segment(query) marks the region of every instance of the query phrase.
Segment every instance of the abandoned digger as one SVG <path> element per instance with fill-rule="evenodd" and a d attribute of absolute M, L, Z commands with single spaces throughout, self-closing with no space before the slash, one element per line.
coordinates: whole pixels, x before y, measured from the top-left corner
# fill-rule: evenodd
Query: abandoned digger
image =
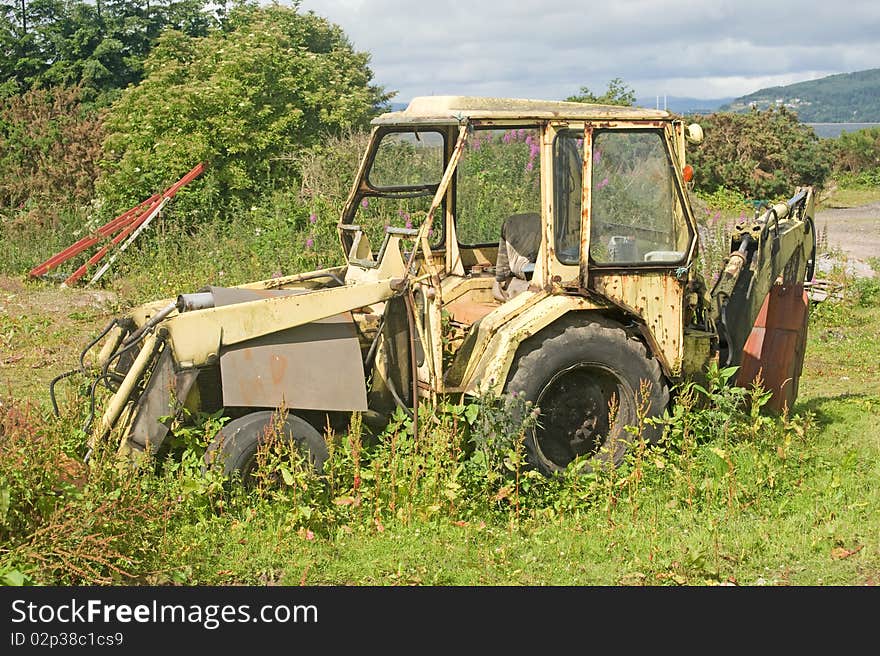
<path fill-rule="evenodd" d="M 322 428 L 361 412 L 365 424 L 380 430 L 398 407 L 417 421 L 419 404 L 445 395 L 516 394 L 536 407 L 537 423 L 524 434 L 528 464 L 548 476 L 563 470 L 577 457 L 617 464 L 624 458 L 641 403 L 650 418 L 664 413 L 676 382 L 702 376 L 711 363 L 739 367 L 735 382 L 745 386 L 760 377 L 776 412 L 794 404 L 803 363 L 808 312 L 804 282 L 812 279 L 816 250 L 812 188 L 797 188 L 787 201 L 763 207 L 735 227 L 723 266 L 710 290 L 699 271 L 700 239 L 688 189 L 694 170 L 686 163 L 686 145 L 702 142 L 702 129 L 666 111 L 579 103 L 464 97 L 425 97 L 373 120 L 371 137 L 337 227 L 345 264 L 232 287 L 209 286 L 141 306 L 112 321 L 91 346 L 101 344 L 95 383 L 109 386 L 110 397 L 89 428 L 92 447 L 110 440 L 123 455 L 162 451 L 174 418 L 183 411 L 221 412 L 229 419 L 207 450 L 206 465 L 246 476 L 253 472 L 256 451 L 278 407 L 286 411 L 282 434 L 304 449 L 318 470 L 328 455 Z M 643 437 L 656 441 L 659 429 L 647 425 Z"/>

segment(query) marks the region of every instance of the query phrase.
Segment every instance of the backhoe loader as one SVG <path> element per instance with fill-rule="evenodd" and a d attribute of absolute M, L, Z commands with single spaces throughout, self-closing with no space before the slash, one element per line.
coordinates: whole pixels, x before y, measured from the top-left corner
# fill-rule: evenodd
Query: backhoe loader
<path fill-rule="evenodd" d="M 125 455 L 163 449 L 174 417 L 184 410 L 222 413 L 230 418 L 208 449 L 206 464 L 247 475 L 253 471 L 256 450 L 277 408 L 286 410 L 283 435 L 305 449 L 318 470 L 328 455 L 321 428 L 360 412 L 366 425 L 381 429 L 398 407 L 417 420 L 419 404 L 447 395 L 513 394 L 532 404 L 538 421 L 524 436 L 529 465 L 550 476 L 563 470 L 577 457 L 619 464 L 631 441 L 626 427 L 664 412 L 676 382 L 703 375 L 711 363 L 738 367 L 737 384 L 759 382 L 773 395 L 767 406 L 779 412 L 795 403 L 804 354 L 809 305 L 803 283 L 812 278 L 816 252 L 812 188 L 796 188 L 789 200 L 762 207 L 735 227 L 723 265 L 709 286 L 700 272 L 700 238 L 689 194 L 693 169 L 686 163 L 686 147 L 703 141 L 702 128 L 664 110 L 536 100 L 439 96 L 414 98 L 405 110 L 386 113 L 373 120 L 371 137 L 337 226 L 344 264 L 231 287 L 207 286 L 141 306 L 114 320 L 92 345 L 101 344 L 96 381 L 112 391 L 90 428 L 92 447 L 108 440 Z M 644 437 L 658 439 L 658 428 L 646 425 Z"/>

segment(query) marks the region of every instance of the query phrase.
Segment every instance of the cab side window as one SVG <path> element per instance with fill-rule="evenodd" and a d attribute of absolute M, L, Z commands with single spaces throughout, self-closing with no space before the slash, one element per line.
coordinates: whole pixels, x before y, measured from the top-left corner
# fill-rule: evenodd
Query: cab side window
<path fill-rule="evenodd" d="M 505 219 L 513 215 L 536 213 L 540 214 L 540 141 L 538 128 L 501 128 L 483 129 L 477 128 L 469 137 L 467 146 L 457 168 L 456 191 L 456 228 L 459 243 L 469 246 L 498 244 Z"/>

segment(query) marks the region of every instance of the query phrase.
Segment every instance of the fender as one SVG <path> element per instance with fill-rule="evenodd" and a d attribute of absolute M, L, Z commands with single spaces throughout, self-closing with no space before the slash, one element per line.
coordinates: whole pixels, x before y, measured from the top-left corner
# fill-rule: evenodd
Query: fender
<path fill-rule="evenodd" d="M 516 298 L 532 294 L 541 297 L 504 323 L 485 327 L 490 331 L 486 345 L 472 367 L 466 370 L 461 389 L 468 394 L 478 394 L 487 392 L 502 393 L 517 350 L 521 343 L 567 314 L 578 311 L 607 309 L 609 306 L 583 297 L 566 295 L 548 295 L 544 292 L 525 292 Z"/>

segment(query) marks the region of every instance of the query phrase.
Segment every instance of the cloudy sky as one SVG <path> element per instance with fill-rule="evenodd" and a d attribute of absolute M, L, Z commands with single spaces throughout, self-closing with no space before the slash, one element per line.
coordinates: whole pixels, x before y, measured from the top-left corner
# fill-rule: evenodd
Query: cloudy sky
<path fill-rule="evenodd" d="M 599 94 L 611 79 L 619 76 L 642 98 L 685 96 L 705 99 L 745 95 L 764 87 L 788 84 L 835 74 L 880 67 L 880 0 L 802 0 L 301 0 L 301 10 L 312 10 L 340 25 L 358 50 L 369 52 L 376 83 L 399 93 L 393 101 L 405 102 L 418 95 L 479 95 L 563 99 L 585 85 Z"/>

